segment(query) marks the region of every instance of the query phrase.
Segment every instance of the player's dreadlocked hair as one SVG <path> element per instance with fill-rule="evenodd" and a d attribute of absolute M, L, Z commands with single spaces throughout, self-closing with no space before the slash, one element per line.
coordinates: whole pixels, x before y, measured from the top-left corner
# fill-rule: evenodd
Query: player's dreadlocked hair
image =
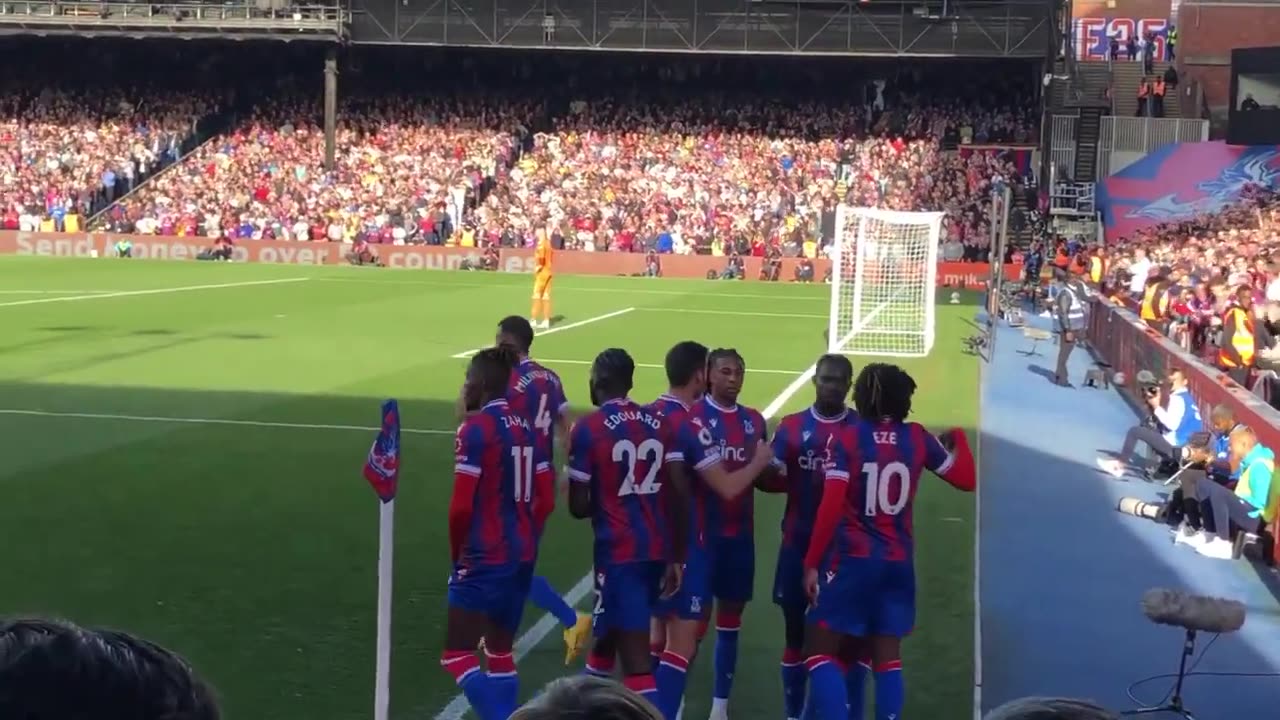
<path fill-rule="evenodd" d="M 608 392 L 624 395 L 632 389 L 635 369 L 634 361 L 626 350 L 618 348 L 610 348 L 601 352 L 594 361 L 593 366 L 597 386 Z"/>
<path fill-rule="evenodd" d="M 873 363 L 864 367 L 858 376 L 853 389 L 853 395 L 855 408 L 861 417 L 871 419 L 888 419 L 900 422 L 904 421 L 910 413 L 912 398 L 917 386 L 912 377 L 898 366 L 884 363 Z"/>
<path fill-rule="evenodd" d="M 708 354 L 706 367 L 709 376 L 716 362 L 723 359 L 735 359 L 745 369 L 745 359 L 733 348 L 716 348 Z"/>
<path fill-rule="evenodd" d="M 519 363 L 519 357 L 516 349 L 509 345 L 501 345 L 479 351 L 473 358 L 471 362 L 476 372 L 482 392 L 488 397 L 500 397 L 504 395 L 512 373 Z"/>

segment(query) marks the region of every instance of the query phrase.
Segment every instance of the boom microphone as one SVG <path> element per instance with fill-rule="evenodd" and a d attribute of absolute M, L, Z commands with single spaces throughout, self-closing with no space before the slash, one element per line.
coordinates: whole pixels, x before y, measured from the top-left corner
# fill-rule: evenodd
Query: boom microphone
<path fill-rule="evenodd" d="M 1239 630 L 1245 622 L 1246 612 L 1244 604 L 1234 600 L 1192 595 L 1174 590 L 1157 588 L 1149 590 L 1143 596 L 1142 609 L 1145 616 L 1154 623 L 1183 628 L 1191 632 L 1230 633 Z"/>
<path fill-rule="evenodd" d="M 1150 503 L 1137 498 L 1127 497 L 1121 497 L 1116 508 L 1118 512 L 1136 517 L 1154 520 L 1158 520 L 1163 506 L 1158 503 Z"/>

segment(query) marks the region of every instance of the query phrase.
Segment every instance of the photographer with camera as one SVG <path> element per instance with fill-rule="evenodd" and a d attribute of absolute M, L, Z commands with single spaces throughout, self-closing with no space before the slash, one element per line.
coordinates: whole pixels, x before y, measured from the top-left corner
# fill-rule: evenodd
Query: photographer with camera
<path fill-rule="evenodd" d="M 1114 459 L 1098 458 L 1097 463 L 1101 469 L 1118 479 L 1123 478 L 1132 464 L 1136 462 L 1135 450 L 1138 442 L 1144 443 L 1166 462 L 1173 462 L 1180 457 L 1179 448 L 1187 444 L 1192 435 L 1203 430 L 1203 423 L 1198 406 L 1190 392 L 1186 375 L 1182 370 L 1174 369 L 1168 375 L 1170 390 L 1166 401 L 1163 390 L 1158 384 L 1144 385 L 1142 389 L 1142 397 L 1151 409 L 1151 414 L 1143 423 L 1128 429 L 1121 450 Z"/>
<path fill-rule="evenodd" d="M 1215 482 L 1197 482 L 1183 489 L 1185 496 L 1201 501 L 1213 518 L 1214 533 L 1210 535 L 1207 531 L 1178 539 L 1194 547 L 1203 556 L 1219 559 L 1230 559 L 1233 555 L 1232 526 L 1246 532 L 1256 532 L 1260 525 L 1274 520 L 1280 495 L 1272 491 L 1275 460 L 1273 451 L 1259 443 L 1255 432 L 1247 426 L 1239 426 L 1229 435 L 1229 449 L 1230 465 L 1238 476 L 1234 490 Z"/>

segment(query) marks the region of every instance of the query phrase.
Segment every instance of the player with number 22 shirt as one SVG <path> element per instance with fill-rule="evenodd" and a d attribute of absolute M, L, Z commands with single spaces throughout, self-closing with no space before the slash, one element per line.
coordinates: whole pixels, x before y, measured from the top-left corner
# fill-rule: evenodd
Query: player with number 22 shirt
<path fill-rule="evenodd" d="M 593 627 L 597 643 L 591 662 L 611 663 L 615 655 L 620 659 L 624 685 L 656 705 L 658 700 L 649 647 L 650 622 L 660 597 L 678 591 L 686 541 L 688 488 L 683 459 L 676 446 L 674 428 L 652 409 L 641 406 L 627 397 L 633 386 L 635 363 L 624 349 L 607 349 L 596 358 L 591 369 L 591 400 L 599 409 L 579 419 L 571 432 L 569 459 L 569 507 L 573 517 L 591 519 L 595 538 L 593 556 L 596 602 Z M 595 667 L 594 672 L 608 672 L 608 668 Z"/>
<path fill-rule="evenodd" d="M 849 707 L 845 676 L 836 660 L 843 638 L 859 638 L 867 645 L 872 661 L 876 702 L 876 719 L 900 718 L 904 701 L 900 649 L 901 639 L 911 632 L 915 619 L 915 580 L 913 562 L 912 507 L 922 474 L 926 468 L 963 492 L 976 488 L 976 468 L 963 431 L 955 427 L 938 439 L 916 423 L 907 422 L 916 385 L 911 376 L 897 366 L 877 363 L 864 367 L 854 385 L 854 401 L 860 420 L 846 429 L 832 445 L 822 497 L 804 564 L 806 589 L 813 604 L 808 612 L 805 639 L 812 700 L 821 718 L 861 718 L 861 708 Z"/>

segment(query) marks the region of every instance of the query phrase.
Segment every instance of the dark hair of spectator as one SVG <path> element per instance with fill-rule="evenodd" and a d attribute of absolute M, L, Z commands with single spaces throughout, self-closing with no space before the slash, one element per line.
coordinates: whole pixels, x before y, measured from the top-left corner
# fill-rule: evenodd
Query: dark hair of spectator
<path fill-rule="evenodd" d="M 519 358 L 515 349 L 509 346 L 503 345 L 479 351 L 472 359 L 471 366 L 484 398 L 490 399 L 504 396 L 513 370 L 518 366 Z"/>
<path fill-rule="evenodd" d="M 97 720 L 218 720 L 220 715 L 214 693 L 181 657 L 157 645 L 121 632 L 83 629 L 67 622 L 36 619 L 0 620 L 0 718 L 28 720 L 63 720 L 88 717 Z"/>
<path fill-rule="evenodd" d="M 911 410 L 912 398 L 917 386 L 913 378 L 905 371 L 895 365 L 880 363 L 874 363 L 864 367 L 856 380 L 853 391 L 855 408 L 861 417 L 873 420 L 887 419 L 897 422 L 904 422 Z"/>
<path fill-rule="evenodd" d="M 583 675 L 579 675 L 556 680 L 547 685 L 544 692 L 512 714 L 511 720 L 662 720 L 662 715 L 655 707 L 639 695 L 612 680 Z"/>
<path fill-rule="evenodd" d="M 834 353 L 829 353 L 821 356 L 817 361 L 816 368 L 820 371 L 823 366 L 830 364 L 836 365 L 843 374 L 851 379 L 853 376 L 853 366 L 851 360 L 846 356 Z"/>
<path fill-rule="evenodd" d="M 634 382 L 635 363 L 627 351 L 619 348 L 612 348 L 602 351 L 593 362 L 592 373 L 596 389 L 608 397 L 603 397 L 604 400 L 625 396 L 632 389 Z"/>
<path fill-rule="evenodd" d="M 664 364 L 667 379 L 670 387 L 684 387 L 691 383 L 699 370 L 706 370 L 709 351 L 707 347 L 695 341 L 682 341 L 671 348 L 665 357 Z"/>
<path fill-rule="evenodd" d="M 503 318 L 498 325 L 499 335 L 508 339 L 518 352 L 525 354 L 529 353 L 534 337 L 534 331 L 529 321 L 524 317 L 513 315 Z"/>

